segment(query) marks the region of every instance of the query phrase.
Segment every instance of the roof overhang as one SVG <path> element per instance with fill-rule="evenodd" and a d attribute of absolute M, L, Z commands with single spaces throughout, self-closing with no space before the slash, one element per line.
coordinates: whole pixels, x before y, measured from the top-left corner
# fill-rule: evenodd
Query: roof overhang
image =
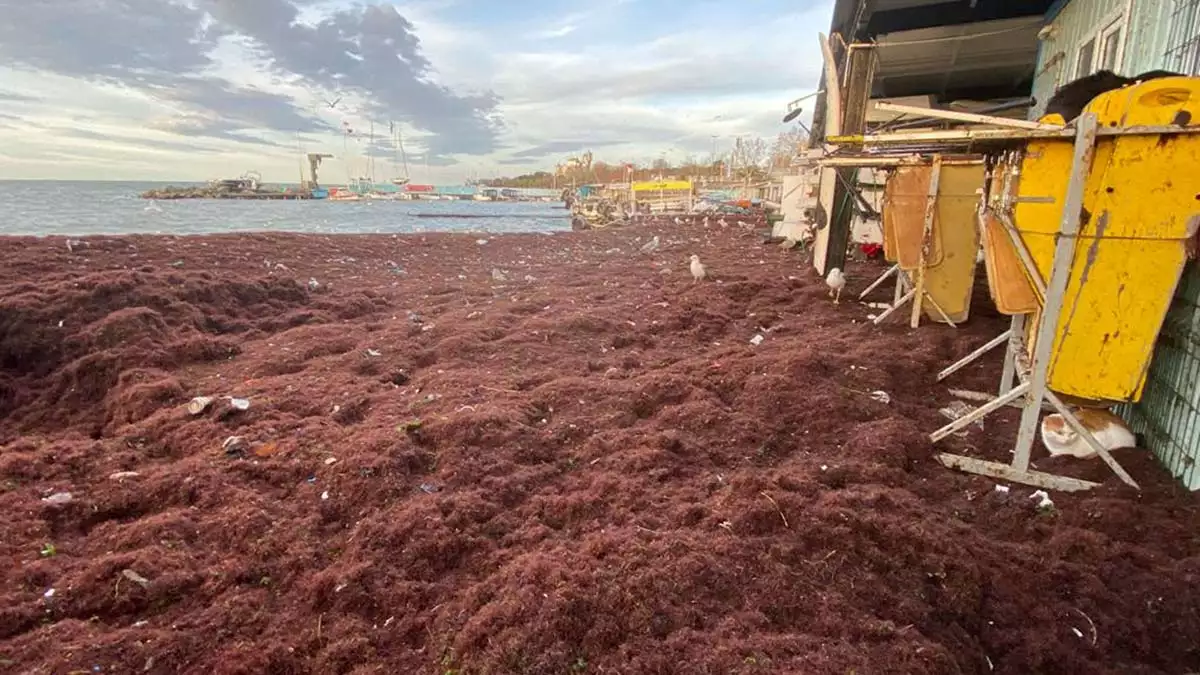
<path fill-rule="evenodd" d="M 891 97 L 900 96 L 931 95 L 943 98 L 995 98 L 1017 95 L 1027 91 L 1036 66 L 1038 43 L 1037 34 L 1042 25 L 1041 16 L 1036 16 L 900 31 L 879 35 L 876 40 L 878 63 L 873 91 L 874 95 Z"/>

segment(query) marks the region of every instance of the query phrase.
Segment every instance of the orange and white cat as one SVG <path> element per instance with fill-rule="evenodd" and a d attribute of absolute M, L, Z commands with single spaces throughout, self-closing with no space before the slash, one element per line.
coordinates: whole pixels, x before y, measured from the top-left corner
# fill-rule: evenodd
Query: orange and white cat
<path fill-rule="evenodd" d="M 1083 408 L 1075 410 L 1075 415 L 1083 427 L 1088 430 L 1100 445 L 1107 450 L 1137 447 L 1137 439 L 1122 418 L 1107 410 Z M 1072 428 L 1060 414 L 1052 414 L 1045 417 L 1041 424 L 1041 439 L 1052 456 L 1067 455 L 1083 459 L 1093 458 L 1097 454 L 1089 443 Z"/>

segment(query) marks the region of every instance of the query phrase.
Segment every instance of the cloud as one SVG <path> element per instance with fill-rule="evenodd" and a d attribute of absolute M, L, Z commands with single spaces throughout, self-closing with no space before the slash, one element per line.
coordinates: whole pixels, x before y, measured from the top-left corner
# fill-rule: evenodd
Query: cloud
<path fill-rule="evenodd" d="M 400 119 L 431 134 L 427 140 L 430 150 L 439 154 L 483 154 L 497 147 L 496 97 L 490 93 L 460 95 L 432 80 L 432 66 L 422 53 L 412 25 L 391 5 L 362 5 L 334 11 L 312 25 L 298 21 L 301 8 L 315 4 L 305 0 L 45 0 L 36 2 L 0 1 L 0 56 L 10 63 L 69 76 L 120 84 L 180 107 L 192 122 L 178 126 L 177 132 L 235 140 L 252 140 L 242 132 L 253 129 L 296 133 L 328 131 L 330 126 L 296 105 L 292 96 L 243 87 L 209 74 L 218 67 L 211 54 L 230 37 L 243 37 L 281 83 L 302 82 L 304 86 L 331 91 L 351 89 L 363 97 L 370 113 Z"/>
<path fill-rule="evenodd" d="M 549 29 L 536 33 L 534 36 L 545 39 L 554 39 L 564 37 L 576 31 L 578 27 L 575 25 L 568 24 Z"/>
<path fill-rule="evenodd" d="M 430 79 L 431 64 L 420 51 L 420 43 L 410 22 L 391 5 L 367 5 L 334 12 L 313 26 L 297 22 L 298 7 L 284 0 L 206 0 L 203 6 L 210 10 L 217 21 L 253 41 L 258 55 L 281 75 L 294 75 L 329 90 L 351 89 L 367 97 L 372 113 L 403 121 L 433 134 L 427 141 L 430 151 L 439 154 L 485 154 L 495 149 L 499 121 L 494 115 L 497 98 L 491 93 L 460 95 Z"/>
<path fill-rule="evenodd" d="M 620 145 L 625 141 L 617 140 L 607 140 L 603 141 L 593 140 L 561 140 L 547 142 L 513 153 L 512 158 L 521 160 L 538 159 L 553 155 L 576 152 L 586 149 L 609 146 Z"/>
<path fill-rule="evenodd" d="M 54 175 L 55 163 L 36 160 L 43 149 L 77 157 L 67 168 L 72 178 L 87 172 L 86 156 L 107 157 L 91 170 L 104 177 L 212 178 L 244 165 L 261 169 L 268 180 L 294 180 L 297 153 L 317 150 L 337 154 L 335 174 L 356 172 L 367 156 L 384 163 L 394 155 L 385 130 L 393 120 L 403 132 L 414 177 L 422 181 L 458 181 L 465 168 L 479 174 L 542 169 L 589 148 L 605 162 L 700 158 L 727 151 L 736 135 L 775 136 L 787 101 L 812 91 L 821 70 L 815 32 L 827 25 L 832 0 L 764 0 L 743 5 L 665 0 L 577 0 L 503 4 L 447 0 L 0 0 L 0 57 L 8 68 L 0 97 L 0 145 L 7 156 L 26 156 L 30 164 L 11 163 L 0 170 L 6 176 L 36 165 L 38 175 Z M 112 139 L 57 136 L 36 125 L 80 128 Z M 373 120 L 379 137 L 373 145 L 359 139 Z M 86 153 L 62 145 L 72 139 L 90 144 Z M 341 130 L 344 122 L 359 132 L 346 143 Z M 321 101 L 343 98 L 332 110 Z"/>
<path fill-rule="evenodd" d="M 34 102 L 40 100 L 38 97 L 29 96 L 27 95 L 8 91 L 0 90 L 0 101 L 21 102 Z"/>
<path fill-rule="evenodd" d="M 119 146 L 123 149 L 196 153 L 220 153 L 222 150 L 182 142 L 115 135 L 111 133 L 81 129 L 58 127 L 47 127 L 46 129 L 63 137 L 98 141 Z"/>
<path fill-rule="evenodd" d="M 67 75 L 109 78 L 126 81 L 137 77 L 199 71 L 210 64 L 207 53 L 221 33 L 203 20 L 203 13 L 181 2 L 164 0 L 0 0 L 0 54 L 8 61 Z"/>

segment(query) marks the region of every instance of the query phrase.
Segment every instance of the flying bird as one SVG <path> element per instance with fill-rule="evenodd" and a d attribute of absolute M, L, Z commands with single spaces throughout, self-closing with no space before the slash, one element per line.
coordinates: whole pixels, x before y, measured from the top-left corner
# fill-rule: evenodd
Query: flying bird
<path fill-rule="evenodd" d="M 342 97 L 340 96 L 332 101 L 325 101 L 326 105 L 331 109 L 335 109 L 342 99 Z"/>
<path fill-rule="evenodd" d="M 693 277 L 693 283 L 700 281 L 706 278 L 706 268 L 701 262 L 698 255 L 692 254 L 690 257 L 690 271 Z"/>
<path fill-rule="evenodd" d="M 659 237 L 656 235 L 649 241 L 640 247 L 640 251 L 644 254 L 650 254 L 657 250 L 660 244 Z"/>
<path fill-rule="evenodd" d="M 831 269 L 826 278 L 826 282 L 830 289 L 829 296 L 834 298 L 834 304 L 839 304 L 840 300 L 840 294 L 845 287 L 846 279 L 840 267 Z"/>

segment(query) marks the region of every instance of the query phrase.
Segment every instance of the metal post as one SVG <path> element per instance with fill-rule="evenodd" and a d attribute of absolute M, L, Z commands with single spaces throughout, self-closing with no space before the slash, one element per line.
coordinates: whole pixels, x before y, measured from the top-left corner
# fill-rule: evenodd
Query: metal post
<path fill-rule="evenodd" d="M 937 381 L 942 381 L 959 370 L 977 360 L 990 351 L 1000 345 L 1010 340 L 1011 330 L 1001 334 L 962 359 L 948 367 L 939 373 L 937 377 Z M 1002 395 L 1007 392 L 1001 392 Z"/>
<path fill-rule="evenodd" d="M 1101 458 L 1123 482 L 1136 489 L 1140 489 L 1139 485 L 1128 473 L 1095 438 L 1090 431 L 1083 427 L 1073 412 L 1051 391 L 1047 390 L 1045 394 L 1047 399 L 1069 425 Z"/>
<path fill-rule="evenodd" d="M 905 295 L 898 300 L 891 306 L 873 320 L 874 325 L 879 325 L 892 314 L 914 298 L 917 289 L 913 289 L 908 291 Z"/>
<path fill-rule="evenodd" d="M 924 218 L 923 238 L 918 268 L 916 272 L 915 296 L 910 321 L 910 327 L 916 329 L 919 325 L 921 312 L 924 306 L 925 286 L 925 266 L 930 252 L 933 233 L 933 225 L 936 213 L 937 199 L 942 159 L 940 155 L 934 155 Z"/>
<path fill-rule="evenodd" d="M 931 442 L 935 443 L 981 419 L 1025 394 L 1028 389 L 1028 385 L 1021 385 L 1001 397 L 992 400 L 962 417 L 948 424 L 929 435 Z"/>
<path fill-rule="evenodd" d="M 897 278 L 893 296 L 892 306 L 896 306 L 900 304 L 902 298 L 908 290 L 908 284 L 905 272 L 897 265 Z"/>
<path fill-rule="evenodd" d="M 859 300 L 863 300 L 870 293 L 885 282 L 889 278 L 899 270 L 899 264 L 890 267 L 887 271 L 868 286 L 858 297 Z"/>
<path fill-rule="evenodd" d="M 1033 443 L 1035 438 L 1048 377 L 1048 369 L 1056 329 L 1070 275 L 1082 207 L 1084 188 L 1088 177 L 1096 140 L 1097 120 L 1095 113 L 1086 113 L 1078 119 L 1072 167 L 1065 198 L 1045 302 L 1037 332 L 1030 377 L 1030 390 L 1022 416 L 1012 464 L 1013 469 L 1020 472 L 1028 471 Z"/>
<path fill-rule="evenodd" d="M 1016 375 L 1015 349 L 1023 342 L 1022 338 L 1024 331 L 1026 316 L 1019 314 L 1012 317 L 1010 328 L 1007 335 L 1009 344 L 1005 354 L 999 390 L 999 395 L 1002 396 L 1012 389 Z"/>

